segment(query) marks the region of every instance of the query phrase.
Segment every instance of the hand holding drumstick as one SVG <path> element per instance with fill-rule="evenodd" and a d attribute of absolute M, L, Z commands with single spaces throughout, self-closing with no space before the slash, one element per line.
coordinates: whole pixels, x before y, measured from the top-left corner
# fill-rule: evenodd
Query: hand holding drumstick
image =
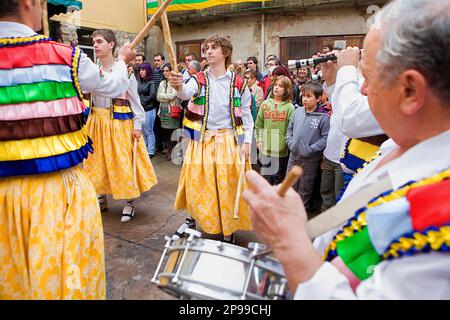
<path fill-rule="evenodd" d="M 303 170 L 299 167 L 294 167 L 280 186 L 271 186 L 264 178 L 254 171 L 247 172 L 247 178 L 250 188 L 244 191 L 243 196 L 245 201 L 251 206 L 251 219 L 253 227 L 257 234 L 265 243 L 271 247 L 274 256 L 282 263 L 291 291 L 295 292 L 298 284 L 310 279 L 323 263 L 321 257 L 314 248 L 307 232 L 307 215 L 302 201 L 298 193 L 290 188 L 301 175 Z"/>

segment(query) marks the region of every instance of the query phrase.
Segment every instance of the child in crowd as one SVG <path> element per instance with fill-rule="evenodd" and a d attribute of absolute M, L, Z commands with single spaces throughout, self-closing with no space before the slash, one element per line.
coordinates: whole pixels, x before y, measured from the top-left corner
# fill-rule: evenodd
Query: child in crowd
<path fill-rule="evenodd" d="M 303 107 L 297 108 L 293 115 L 288 127 L 286 137 L 286 142 L 290 151 L 290 155 L 288 165 L 288 171 L 295 165 L 300 165 L 303 169 L 303 175 L 293 187 L 302 197 L 305 207 L 308 212 L 314 211 L 311 200 L 313 193 L 315 181 L 319 172 L 322 157 L 322 153 L 326 146 L 328 132 L 330 127 L 330 120 L 328 115 L 324 110 L 319 108 L 323 92 L 322 88 L 319 84 L 311 82 L 305 85 L 302 93 Z"/>
<path fill-rule="evenodd" d="M 264 101 L 261 106 L 258 113 L 255 126 L 256 130 L 256 135 L 257 147 L 260 152 L 261 174 L 273 185 L 281 183 L 286 174 L 288 158 L 288 148 L 285 140 L 288 124 L 295 109 L 292 103 L 292 82 L 287 76 L 279 76 L 274 82 L 273 90 L 271 91 L 270 98 Z"/>

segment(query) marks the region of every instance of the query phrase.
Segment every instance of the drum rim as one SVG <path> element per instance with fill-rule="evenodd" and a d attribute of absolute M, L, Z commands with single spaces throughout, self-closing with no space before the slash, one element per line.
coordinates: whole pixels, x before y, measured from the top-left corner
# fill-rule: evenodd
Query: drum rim
<path fill-rule="evenodd" d="M 188 277 L 180 274 L 179 279 L 184 281 L 184 282 L 196 284 L 204 286 L 208 288 L 213 287 L 213 290 L 215 290 L 219 293 L 222 291 L 228 292 L 236 295 L 236 297 L 241 297 L 243 293 L 242 291 L 238 291 L 221 287 Z M 186 293 L 192 293 L 186 289 L 182 289 L 183 287 L 177 284 L 172 284 L 171 281 L 175 275 L 174 273 L 162 272 L 159 277 L 163 276 L 167 277 L 168 281 L 168 285 L 162 285 L 158 284 L 158 287 L 164 290 L 169 290 L 178 294 L 180 290 Z M 252 298 L 248 300 L 269 300 L 255 294 L 251 292 L 247 292 L 246 297 Z M 226 300 L 224 299 L 213 298 L 202 294 L 194 293 L 194 294 L 203 298 L 209 299 L 220 300 Z M 176 290 L 181 289 L 178 291 Z"/>

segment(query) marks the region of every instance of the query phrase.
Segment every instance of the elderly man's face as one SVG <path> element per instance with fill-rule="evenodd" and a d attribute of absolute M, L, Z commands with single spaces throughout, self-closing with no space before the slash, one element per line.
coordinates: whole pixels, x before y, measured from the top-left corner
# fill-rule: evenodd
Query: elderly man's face
<path fill-rule="evenodd" d="M 361 70 L 365 79 L 361 92 L 368 97 L 369 104 L 372 112 L 382 128 L 388 135 L 395 134 L 395 131 L 398 126 L 399 112 L 398 106 L 399 104 L 399 89 L 396 82 L 393 86 L 385 87 L 384 78 L 382 73 L 377 66 L 376 62 L 377 54 L 380 48 L 382 34 L 380 30 L 372 29 L 368 33 L 364 42 L 364 50 L 361 63 Z"/>

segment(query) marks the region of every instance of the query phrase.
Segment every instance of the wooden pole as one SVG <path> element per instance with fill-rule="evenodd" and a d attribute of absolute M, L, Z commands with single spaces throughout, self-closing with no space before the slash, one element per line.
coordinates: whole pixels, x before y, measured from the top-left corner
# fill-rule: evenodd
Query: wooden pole
<path fill-rule="evenodd" d="M 48 5 L 46 0 L 44 2 L 43 0 L 41 5 L 42 9 L 42 25 L 44 36 L 49 37 L 50 32 L 49 31 L 48 12 Z"/>
<path fill-rule="evenodd" d="M 176 55 L 172 44 L 172 40 L 171 36 L 170 29 L 166 12 L 164 11 L 161 16 L 161 20 L 166 48 L 168 52 L 170 60 L 171 65 L 172 63 L 172 68 L 174 71 L 178 71 Z M 169 1 L 167 0 L 163 3 L 162 0 L 158 0 L 159 6 L 163 6 Z"/>
<path fill-rule="evenodd" d="M 173 0 L 166 0 L 163 5 L 159 7 L 159 8 L 136 37 L 131 44 L 131 48 L 133 49 L 146 37 L 153 26 L 155 25 L 157 21 L 166 10 Z"/>

